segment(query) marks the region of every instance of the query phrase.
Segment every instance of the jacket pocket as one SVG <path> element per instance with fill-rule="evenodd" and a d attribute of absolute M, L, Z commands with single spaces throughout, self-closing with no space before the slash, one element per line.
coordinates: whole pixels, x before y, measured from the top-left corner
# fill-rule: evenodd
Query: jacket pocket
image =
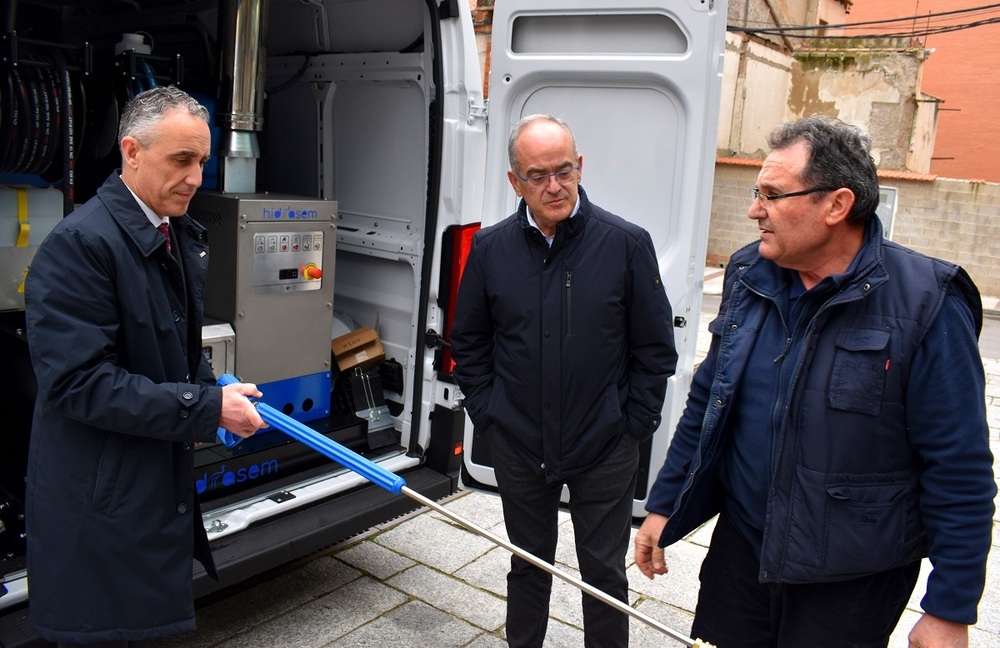
<path fill-rule="evenodd" d="M 518 406 L 518 402 L 512 399 L 505 382 L 501 377 L 495 376 L 492 385 L 489 400 L 483 413 L 476 425 L 481 426 L 485 430 L 501 430 L 527 448 L 535 450 L 540 454 L 541 441 L 537 437 L 538 424 L 522 411 Z"/>
<path fill-rule="evenodd" d="M 579 416 L 575 416 L 571 422 L 562 424 L 561 454 L 563 467 L 569 469 L 575 467 L 590 465 L 609 449 L 609 444 L 618 440 L 626 432 L 628 423 L 620 405 L 618 388 L 614 383 L 606 386 L 590 404 L 589 408 Z"/>
<path fill-rule="evenodd" d="M 93 510 L 102 513 L 109 513 L 113 508 L 116 490 L 116 486 L 123 462 L 123 450 L 121 441 L 116 433 L 107 433 L 103 449 L 97 465 L 93 493 L 92 504 Z"/>
<path fill-rule="evenodd" d="M 628 432 L 635 440 L 642 442 L 650 438 L 655 430 L 654 418 L 642 411 L 637 407 L 629 407 L 627 404 L 625 412 L 625 418 Z"/>
<path fill-rule="evenodd" d="M 828 497 L 827 544 L 824 573 L 828 575 L 845 575 L 881 571 L 895 566 L 900 557 L 903 545 L 907 507 L 904 500 L 909 489 L 907 483 L 899 481 L 872 483 L 831 483 L 825 488 Z"/>
<path fill-rule="evenodd" d="M 506 391 L 504 387 L 503 380 L 498 376 L 494 375 L 490 389 L 489 397 L 485 407 L 481 414 L 481 420 L 477 421 L 477 425 L 487 428 L 496 421 L 497 414 L 507 409 L 507 404 Z"/>
<path fill-rule="evenodd" d="M 889 330 L 865 329 L 845 329 L 838 333 L 828 395 L 830 408 L 870 415 L 879 415 L 885 382 L 885 375 L 888 368 L 888 355 L 887 348 L 890 337 Z"/>

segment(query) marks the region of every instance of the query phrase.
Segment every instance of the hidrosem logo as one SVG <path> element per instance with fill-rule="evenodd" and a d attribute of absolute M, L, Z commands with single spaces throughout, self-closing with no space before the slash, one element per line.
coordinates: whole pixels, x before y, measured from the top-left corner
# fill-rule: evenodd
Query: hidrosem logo
<path fill-rule="evenodd" d="M 290 206 L 283 208 L 278 208 L 272 209 L 266 208 L 262 208 L 262 216 L 264 220 L 318 220 L 318 211 L 307 209 L 298 210 L 294 209 Z"/>
<path fill-rule="evenodd" d="M 214 490 L 220 488 L 225 488 L 251 480 L 255 480 L 268 475 L 275 475 L 280 468 L 277 460 L 270 461 L 243 467 L 235 471 L 227 471 L 224 463 L 215 473 L 210 475 L 206 472 L 196 482 L 197 493 L 201 494 L 208 490 Z"/>

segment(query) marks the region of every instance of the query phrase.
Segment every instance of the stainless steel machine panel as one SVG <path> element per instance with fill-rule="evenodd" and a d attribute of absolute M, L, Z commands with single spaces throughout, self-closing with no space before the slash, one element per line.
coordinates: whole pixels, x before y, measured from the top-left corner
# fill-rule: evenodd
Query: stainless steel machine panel
<path fill-rule="evenodd" d="M 189 214 L 207 228 L 210 257 L 205 299 L 205 316 L 231 324 L 236 335 L 235 372 L 241 379 L 259 384 L 330 372 L 337 202 L 275 194 L 228 194 L 199 191 L 190 204 Z"/>

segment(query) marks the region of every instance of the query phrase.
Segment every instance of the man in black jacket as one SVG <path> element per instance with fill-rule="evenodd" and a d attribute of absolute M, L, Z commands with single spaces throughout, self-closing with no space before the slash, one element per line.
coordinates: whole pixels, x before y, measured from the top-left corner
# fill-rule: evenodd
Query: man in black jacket
<path fill-rule="evenodd" d="M 461 282 L 451 339 L 457 379 L 473 422 L 489 444 L 511 542 L 548 562 L 553 562 L 557 543 L 557 516 L 562 488 L 567 486 L 582 580 L 625 602 L 628 598 L 624 561 L 628 543 L 639 445 L 657 429 L 667 384 L 676 364 L 671 308 L 660 278 L 653 242 L 646 231 L 590 203 L 579 183 L 583 161 L 567 123 L 548 115 L 523 117 L 510 134 L 508 180 L 521 200 L 517 213 L 477 233 Z M 511 647 L 541 646 L 546 632 L 551 576 L 515 556 L 508 577 L 507 639 Z M 583 599 L 586 646 L 609 648 L 628 644 L 628 616 L 587 595 Z"/>
<path fill-rule="evenodd" d="M 25 300 L 29 346 L 38 389 L 31 435 L 27 481 L 27 548 L 31 625 L 40 636 L 61 646 L 92 645 L 114 648 L 193 629 L 192 555 L 215 575 L 194 488 L 193 445 L 214 439 L 219 425 L 244 438 L 265 425 L 246 397 L 262 395 L 252 383 L 219 387 L 201 351 L 202 296 L 209 257 L 203 227 L 185 215 L 190 199 L 201 184 L 202 169 L 210 154 L 209 112 L 181 90 L 167 86 L 140 93 L 125 107 L 120 128 L 121 170 L 114 172 L 92 198 L 59 223 L 39 248 L 27 276 Z"/>

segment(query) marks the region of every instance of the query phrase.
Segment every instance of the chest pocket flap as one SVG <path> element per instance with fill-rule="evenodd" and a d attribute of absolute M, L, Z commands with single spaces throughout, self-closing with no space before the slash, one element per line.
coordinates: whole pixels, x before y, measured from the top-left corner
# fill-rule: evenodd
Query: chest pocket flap
<path fill-rule="evenodd" d="M 830 381 L 829 396 L 829 404 L 831 408 L 871 415 L 879 414 L 884 387 L 890 331 L 886 329 L 864 329 L 848 328 L 840 331 L 837 337 L 835 354 Z"/>

